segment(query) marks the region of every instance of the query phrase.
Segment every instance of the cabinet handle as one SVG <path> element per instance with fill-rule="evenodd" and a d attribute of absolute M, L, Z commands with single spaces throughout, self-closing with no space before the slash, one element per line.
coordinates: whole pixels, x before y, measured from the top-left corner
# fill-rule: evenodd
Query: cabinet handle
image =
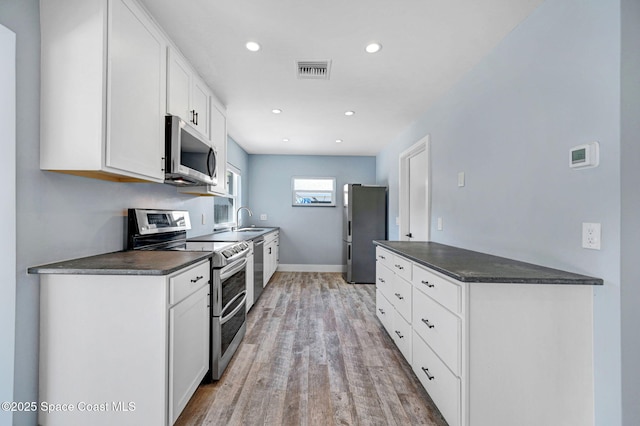
<path fill-rule="evenodd" d="M 404 269 L 404 267 L 400 265 L 396 264 L 394 266 L 399 269 L 402 270 Z"/>
<path fill-rule="evenodd" d="M 385 258 L 386 260 L 386 257 L 382 255 L 380 255 L 379 258 L 384 260 Z"/>
<path fill-rule="evenodd" d="M 382 309 L 380 308 L 378 309 L 381 314 L 384 315 L 385 313 L 386 312 Z"/>
<path fill-rule="evenodd" d="M 405 298 L 399 293 L 395 293 L 395 295 L 398 299 L 402 300 Z"/>
<path fill-rule="evenodd" d="M 395 332 L 399 337 L 401 339 L 405 337 L 400 333 L 401 332 L 396 330 Z"/>
<path fill-rule="evenodd" d="M 378 278 L 378 279 L 381 283 L 385 283 L 386 281 L 382 278 Z"/>
<path fill-rule="evenodd" d="M 429 380 L 433 380 L 435 377 L 432 375 L 430 373 L 428 369 L 424 367 L 420 367 L 427 376 Z"/>
<path fill-rule="evenodd" d="M 430 329 L 435 327 L 435 326 L 429 323 L 428 319 L 426 319 L 422 318 L 421 321 L 427 325 Z"/>
<path fill-rule="evenodd" d="M 193 124 L 198 125 L 198 117 L 199 113 L 197 111 L 195 114 L 195 123 Z"/>
<path fill-rule="evenodd" d="M 196 276 L 196 278 L 194 279 L 189 280 L 193 283 L 195 283 L 200 280 L 204 278 L 203 276 Z"/>
<path fill-rule="evenodd" d="M 432 288 L 436 286 L 428 281 L 426 281 L 422 280 L 421 283 L 426 285 L 427 287 Z"/>
<path fill-rule="evenodd" d="M 190 111 L 191 113 L 191 120 L 190 120 L 194 125 L 195 123 L 195 119 L 196 113 L 195 109 Z"/>

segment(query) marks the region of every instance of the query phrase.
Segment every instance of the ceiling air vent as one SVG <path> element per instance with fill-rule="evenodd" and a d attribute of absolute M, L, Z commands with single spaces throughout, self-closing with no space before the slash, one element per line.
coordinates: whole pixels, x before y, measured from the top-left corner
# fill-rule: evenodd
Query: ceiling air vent
<path fill-rule="evenodd" d="M 297 77 L 300 79 L 315 79 L 328 80 L 329 78 L 331 61 L 297 61 Z"/>

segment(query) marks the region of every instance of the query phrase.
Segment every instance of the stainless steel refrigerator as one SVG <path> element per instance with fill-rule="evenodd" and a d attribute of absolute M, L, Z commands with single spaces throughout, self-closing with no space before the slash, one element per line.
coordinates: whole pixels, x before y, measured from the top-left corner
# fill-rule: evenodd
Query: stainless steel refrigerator
<path fill-rule="evenodd" d="M 346 266 L 345 280 L 350 283 L 375 283 L 375 248 L 372 240 L 385 240 L 387 236 L 387 188 L 380 186 L 369 186 L 357 184 L 345 184 L 344 189 L 344 215 L 343 238 L 343 262 Z"/>

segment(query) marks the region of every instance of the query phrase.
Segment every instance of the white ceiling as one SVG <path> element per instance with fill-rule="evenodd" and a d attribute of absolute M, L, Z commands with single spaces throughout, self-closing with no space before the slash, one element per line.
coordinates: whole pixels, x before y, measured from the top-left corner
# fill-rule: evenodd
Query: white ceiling
<path fill-rule="evenodd" d="M 540 4 L 542 0 L 326 0 L 316 2 L 299 0 L 141 0 L 227 108 L 228 134 L 250 154 L 374 155 L 423 113 Z M 330 80 L 301 80 L 296 77 L 297 60 L 331 60 Z M 363 49 L 372 40 L 384 45 L 377 54 L 367 54 Z M 263 49 L 253 54 L 244 47 L 249 40 L 259 42 Z M 348 118 L 343 114 L 352 109 L 356 114 Z M 275 108 L 283 110 L 278 116 L 270 112 Z"/>

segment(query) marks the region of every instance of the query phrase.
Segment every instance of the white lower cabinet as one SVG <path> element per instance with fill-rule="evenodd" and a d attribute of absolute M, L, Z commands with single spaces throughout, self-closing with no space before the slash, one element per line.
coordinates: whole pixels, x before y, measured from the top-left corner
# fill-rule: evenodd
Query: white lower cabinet
<path fill-rule="evenodd" d="M 412 331 L 411 324 L 407 322 L 397 309 L 394 309 L 393 320 L 393 330 L 392 337 L 400 351 L 408 362 L 411 363 L 412 355 Z"/>
<path fill-rule="evenodd" d="M 459 375 L 461 374 L 462 328 L 461 319 L 438 303 L 418 290 L 413 293 L 413 327 L 417 334 L 421 336 L 439 355 L 453 373 Z"/>
<path fill-rule="evenodd" d="M 411 283 L 406 281 L 403 277 L 410 277 L 410 271 L 405 270 L 401 278 L 399 274 L 400 270 L 397 265 L 407 266 L 404 262 L 386 250 L 377 247 L 376 252 L 376 299 L 377 315 L 407 361 L 411 362 L 412 354 L 412 330 L 411 326 L 412 314 L 412 295 L 413 291 Z"/>
<path fill-rule="evenodd" d="M 177 304 L 169 309 L 169 415 L 170 425 L 175 422 L 193 394 L 209 368 L 209 338 L 210 334 L 209 301 L 209 288 L 207 284 Z"/>
<path fill-rule="evenodd" d="M 263 262 L 264 260 L 264 280 L 263 285 L 266 286 L 273 275 L 276 271 L 279 263 L 279 231 L 275 231 L 266 235 L 265 234 L 263 247 L 264 253 Z"/>
<path fill-rule="evenodd" d="M 431 348 L 422 339 L 419 334 L 414 331 L 412 366 L 415 373 L 420 381 L 427 391 L 450 426 L 461 425 L 461 382 L 460 378 L 453 374 Z"/>
<path fill-rule="evenodd" d="M 50 426 L 172 425 L 208 370 L 209 344 L 209 300 L 210 261 L 206 260 L 167 276 L 151 275 L 114 275 L 42 274 L 40 280 L 40 340 L 39 399 L 41 403 L 54 404 L 51 410 L 39 410 L 38 425 Z"/>
<path fill-rule="evenodd" d="M 387 332 L 391 335 L 393 334 L 393 320 L 394 310 L 393 306 L 381 292 L 378 288 L 376 291 L 376 313 Z"/>

